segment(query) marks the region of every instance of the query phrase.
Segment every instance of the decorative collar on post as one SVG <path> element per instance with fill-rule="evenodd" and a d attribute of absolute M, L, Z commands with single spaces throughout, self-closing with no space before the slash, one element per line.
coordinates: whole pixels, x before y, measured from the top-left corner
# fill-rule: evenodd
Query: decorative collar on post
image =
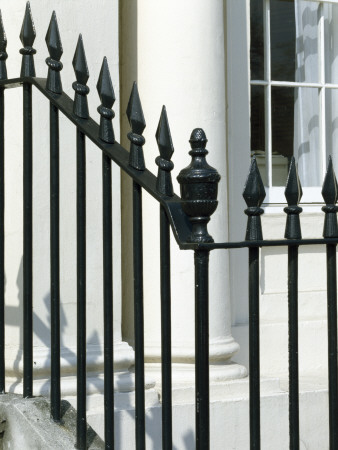
<path fill-rule="evenodd" d="M 203 129 L 197 128 L 192 131 L 190 139 L 191 150 L 189 153 L 192 158 L 190 165 L 183 169 L 179 174 L 177 179 L 180 184 L 183 211 L 187 214 L 192 225 L 192 231 L 187 240 L 188 242 L 203 243 L 212 243 L 213 239 L 209 234 L 207 228 L 207 224 L 210 220 L 210 216 L 213 214 L 217 207 L 217 193 L 220 176 L 216 169 L 208 165 L 206 158 L 208 152 L 206 149 L 207 139 Z"/>
<path fill-rule="evenodd" d="M 323 238 L 329 238 L 338 237 L 337 214 L 338 208 L 336 205 L 338 195 L 338 191 L 337 182 L 333 167 L 332 160 L 331 156 L 329 156 L 328 166 L 322 189 L 322 195 L 326 205 L 321 208 L 325 213 L 325 217 L 323 233 Z"/>
<path fill-rule="evenodd" d="M 60 61 L 63 51 L 58 25 L 56 17 L 55 11 L 53 11 L 48 30 L 45 38 L 47 46 L 50 56 L 46 60 L 47 65 L 49 66 L 46 86 L 48 90 L 56 94 L 62 94 L 62 85 L 61 81 L 60 72 L 64 66 Z"/>
<path fill-rule="evenodd" d="M 159 168 L 158 173 L 156 187 L 157 191 L 161 194 L 169 197 L 173 196 L 173 188 L 171 176 L 171 172 L 174 167 L 174 165 L 171 160 L 174 150 L 168 120 L 167 114 L 165 106 L 163 106 L 160 119 L 156 133 L 156 138 L 160 154 L 155 161 Z"/>
<path fill-rule="evenodd" d="M 248 241 L 263 240 L 261 221 L 260 215 L 264 213 L 263 209 L 260 207 L 266 195 L 263 183 L 257 165 L 256 158 L 253 156 L 251 163 L 249 172 L 243 193 L 243 197 L 248 207 L 244 213 L 248 215 L 248 219 L 245 239 Z"/>
<path fill-rule="evenodd" d="M 35 69 L 33 56 L 37 51 L 32 47 L 35 39 L 36 35 L 35 29 L 31 13 L 30 4 L 31 3 L 27 2 L 26 7 L 25 14 L 20 34 L 20 39 L 24 48 L 20 49 L 20 52 L 23 56 L 22 60 L 21 73 L 20 77 L 35 77 Z"/>
<path fill-rule="evenodd" d="M 99 135 L 100 139 L 105 142 L 113 144 L 115 140 L 114 132 L 112 124 L 112 120 L 115 116 L 115 112 L 111 109 L 116 99 L 114 91 L 108 65 L 106 56 L 104 57 L 99 77 L 97 84 L 97 90 L 101 101 L 101 105 L 97 109 L 100 115 L 100 122 Z"/>
<path fill-rule="evenodd" d="M 7 44 L 7 40 L 2 20 L 2 15 L 0 10 L 0 80 L 3 80 L 7 79 L 6 59 L 8 58 L 8 55 L 6 51 Z"/>
<path fill-rule="evenodd" d="M 302 211 L 302 208 L 298 206 L 302 196 L 302 189 L 299 178 L 297 168 L 294 157 L 292 157 L 286 186 L 285 191 L 285 195 L 288 205 L 288 206 L 284 208 L 284 212 L 287 213 L 287 219 L 285 233 L 284 237 L 287 239 L 301 239 L 302 235 L 301 234 L 300 219 L 299 215 Z"/>
<path fill-rule="evenodd" d="M 143 148 L 142 148 L 145 143 L 145 139 L 142 134 L 146 126 L 137 86 L 136 82 L 134 82 L 128 104 L 126 113 L 132 130 L 127 136 L 131 143 L 130 148 L 129 165 L 135 169 L 142 171 L 145 169 L 145 165 L 143 152 Z"/>
<path fill-rule="evenodd" d="M 89 114 L 87 96 L 89 92 L 89 89 L 86 84 L 89 78 L 89 74 L 83 43 L 82 35 L 80 33 L 76 49 L 72 63 L 76 77 L 76 81 L 71 85 L 75 91 L 75 96 L 73 110 L 74 114 L 79 117 L 85 119 L 89 119 Z"/>

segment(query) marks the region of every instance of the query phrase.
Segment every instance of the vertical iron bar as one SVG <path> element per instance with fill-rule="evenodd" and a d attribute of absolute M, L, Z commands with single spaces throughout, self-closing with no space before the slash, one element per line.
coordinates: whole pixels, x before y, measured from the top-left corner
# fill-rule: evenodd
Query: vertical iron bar
<path fill-rule="evenodd" d="M 288 300 L 289 332 L 289 423 L 290 445 L 291 450 L 299 450 L 299 389 L 298 366 L 298 246 L 294 245 L 288 247 Z"/>
<path fill-rule="evenodd" d="M 86 423 L 86 158 L 85 135 L 77 128 L 77 448 L 82 450 L 87 448 L 86 435 L 87 424 Z"/>
<path fill-rule="evenodd" d="M 136 446 L 137 450 L 145 450 L 145 413 L 144 372 L 144 325 L 143 302 L 143 258 L 142 235 L 142 193 L 141 186 L 133 180 L 133 242 L 134 264 L 134 318 L 135 340 L 135 366 L 136 388 L 135 399 L 136 439 Z"/>
<path fill-rule="evenodd" d="M 23 275 L 23 315 L 24 319 L 23 332 L 24 373 L 23 380 L 23 397 L 32 397 L 33 393 L 33 340 L 32 317 L 32 309 L 33 305 L 32 300 L 32 205 L 32 115 L 32 86 L 28 83 L 23 83 L 23 181 Z"/>
<path fill-rule="evenodd" d="M 5 278 L 4 253 L 5 249 L 4 226 L 4 205 L 5 201 L 4 170 L 4 96 L 4 88 L 0 88 L 0 393 L 5 393 L 5 284 L 4 282 Z"/>
<path fill-rule="evenodd" d="M 163 206 L 160 206 L 160 242 L 161 276 L 161 334 L 162 356 L 162 442 L 163 450 L 172 450 L 172 395 L 171 350 L 171 296 L 170 273 L 170 231 L 169 222 Z"/>
<path fill-rule="evenodd" d="M 337 385 L 338 381 L 337 374 L 337 291 L 336 258 L 336 244 L 329 244 L 326 246 L 327 250 L 327 294 L 328 304 L 327 308 L 328 314 L 328 356 L 329 378 L 329 422 L 330 444 L 330 450 L 338 450 L 338 430 L 337 426 L 338 414 L 338 404 Z"/>
<path fill-rule="evenodd" d="M 208 450 L 210 447 L 210 434 L 209 430 L 210 426 L 209 413 L 209 301 L 208 297 L 209 283 L 209 251 L 195 251 L 194 259 L 195 265 L 195 349 L 196 403 L 196 450 Z"/>
<path fill-rule="evenodd" d="M 51 415 L 54 421 L 59 422 L 61 418 L 61 402 L 60 379 L 60 283 L 59 242 L 59 112 L 56 106 L 50 103 L 50 259 L 51 281 Z"/>
<path fill-rule="evenodd" d="M 105 449 L 114 449 L 114 376 L 113 353 L 113 283 L 112 254 L 112 188 L 111 165 L 111 159 L 103 153 L 102 158 L 103 190 L 103 259 L 104 293 L 104 409 L 105 431 Z"/>
<path fill-rule="evenodd" d="M 250 450 L 256 450 L 260 449 L 260 368 L 259 345 L 259 247 L 251 247 L 249 250 L 249 356 L 249 378 L 250 400 Z"/>

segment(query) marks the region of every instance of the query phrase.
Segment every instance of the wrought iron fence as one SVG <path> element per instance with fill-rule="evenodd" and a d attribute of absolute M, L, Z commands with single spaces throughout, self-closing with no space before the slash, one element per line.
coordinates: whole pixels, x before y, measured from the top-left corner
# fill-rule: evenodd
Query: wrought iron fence
<path fill-rule="evenodd" d="M 112 161 L 131 177 L 133 184 L 133 248 L 136 399 L 135 416 L 136 447 L 140 450 L 145 448 L 144 344 L 143 295 L 142 196 L 143 188 L 158 201 L 160 213 L 162 387 L 162 449 L 172 449 L 171 312 L 170 273 L 170 228 L 181 250 L 193 250 L 195 255 L 195 331 L 196 347 L 195 360 L 196 382 L 196 449 L 209 449 L 209 369 L 208 314 L 209 252 L 216 249 L 249 248 L 249 325 L 250 449 L 260 449 L 259 299 L 259 248 L 270 246 L 288 246 L 289 362 L 289 422 L 290 448 L 299 449 L 298 333 L 298 249 L 300 245 L 325 244 L 327 253 L 327 280 L 330 449 L 338 449 L 337 408 L 337 303 L 336 246 L 338 241 L 337 210 L 338 187 L 330 157 L 322 192 L 325 204 L 322 209 L 325 214 L 323 239 L 302 239 L 299 214 L 303 211 L 299 206 L 302 194 L 295 159 L 291 160 L 285 195 L 288 206 L 284 210 L 287 216 L 284 240 L 263 240 L 260 215 L 265 192 L 256 162 L 253 157 L 243 194 L 247 207 L 245 211 L 248 217 L 245 241 L 215 243 L 208 233 L 207 224 L 217 205 L 217 188 L 220 176 L 206 161 L 206 135 L 200 127 L 192 131 L 190 142 L 191 164 L 181 171 L 178 178 L 181 188 L 181 197 L 174 194 L 171 177 L 173 148 L 166 110 L 163 106 L 156 135 L 160 155 L 156 159 L 158 177 L 146 170 L 143 152 L 145 122 L 137 86 L 134 82 L 126 113 L 131 127 L 129 152 L 116 142 L 112 124 L 115 96 L 106 59 L 103 60 L 97 88 L 101 103 L 97 110 L 101 117 L 99 125 L 89 117 L 87 98 L 89 90 L 86 84 L 89 76 L 83 42 L 80 34 L 73 61 L 76 80 L 73 84 L 75 99 L 71 99 L 63 92 L 60 74 L 62 49 L 56 16 L 54 11 L 45 37 L 49 53 L 47 79 L 35 77 L 34 58 L 36 51 L 33 47 L 35 31 L 28 2 L 20 35 L 23 46 L 20 78 L 8 79 L 6 68 L 6 38 L 0 14 L 0 392 L 5 393 L 5 368 L 4 223 L 4 140 L 4 89 L 23 86 L 23 207 L 24 353 L 23 397 L 33 396 L 33 354 L 32 287 L 33 283 L 32 218 L 32 86 L 36 88 L 50 101 L 50 244 L 51 309 L 51 417 L 58 423 L 61 418 L 60 356 L 59 156 L 59 110 L 76 126 L 77 146 L 76 177 L 77 191 L 77 448 L 87 449 L 86 432 L 86 176 L 86 138 L 90 139 L 102 153 L 103 209 L 104 362 L 104 405 L 105 445 L 108 450 L 114 448 L 113 304 L 112 291 Z"/>

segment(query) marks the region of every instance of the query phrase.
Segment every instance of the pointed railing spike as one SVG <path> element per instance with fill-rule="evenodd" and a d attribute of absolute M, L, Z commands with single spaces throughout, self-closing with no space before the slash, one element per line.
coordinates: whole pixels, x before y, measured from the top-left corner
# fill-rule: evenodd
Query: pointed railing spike
<path fill-rule="evenodd" d="M 159 168 L 158 171 L 157 182 L 156 187 L 158 192 L 164 195 L 169 196 L 173 196 L 173 188 L 171 176 L 171 172 L 174 167 L 174 165 L 171 160 L 174 150 L 168 120 L 167 114 L 165 106 L 163 106 L 158 126 L 156 133 L 156 138 L 160 154 L 155 161 Z"/>
<path fill-rule="evenodd" d="M 146 126 L 140 99 L 136 82 L 134 82 L 131 93 L 126 112 L 132 131 L 128 133 L 128 138 L 131 143 L 130 148 L 129 165 L 134 168 L 138 170 L 145 170 L 145 165 L 143 151 L 143 146 L 145 142 L 145 139 L 142 134 Z"/>
<path fill-rule="evenodd" d="M 26 7 L 24 18 L 20 34 L 20 39 L 24 47 L 19 51 L 23 56 L 22 60 L 21 73 L 21 78 L 26 77 L 35 77 L 35 69 L 33 56 L 37 51 L 32 47 L 35 39 L 36 35 L 35 29 L 33 21 L 29 2 L 27 2 Z"/>
<path fill-rule="evenodd" d="M 60 61 L 63 51 L 57 20 L 56 15 L 54 10 L 52 15 L 45 39 L 50 56 L 45 60 L 49 68 L 48 71 L 47 81 L 46 85 L 47 89 L 54 93 L 58 94 L 62 94 L 62 85 L 61 81 L 60 72 L 62 70 L 63 66 Z"/>
<path fill-rule="evenodd" d="M 114 132 L 112 124 L 112 120 L 115 116 L 115 112 L 111 109 L 116 99 L 113 87 L 109 69 L 107 59 L 108 58 L 104 57 L 100 72 L 99 78 L 97 84 L 97 90 L 101 101 L 101 105 L 97 109 L 100 115 L 100 120 L 99 137 L 105 142 L 110 143 L 114 143 L 115 139 Z"/>
<path fill-rule="evenodd" d="M 89 73 L 84 48 L 82 36 L 80 33 L 78 40 L 77 45 L 72 63 L 76 77 L 76 81 L 74 82 L 72 86 L 75 91 L 74 106 L 73 110 L 75 115 L 85 119 L 89 118 L 89 113 L 87 97 L 89 89 L 86 85 L 89 78 Z"/>
<path fill-rule="evenodd" d="M 264 210 L 260 207 L 266 195 L 265 190 L 257 164 L 255 157 L 252 157 L 251 163 L 249 172 L 243 193 L 243 197 L 248 207 L 245 212 L 248 216 L 248 220 L 245 239 L 249 241 L 256 240 L 263 240 L 261 221 L 260 215 L 264 213 Z"/>
<path fill-rule="evenodd" d="M 7 75 L 6 60 L 8 57 L 8 55 L 6 51 L 7 45 L 7 40 L 3 24 L 1 10 L 0 11 L 0 80 L 4 80 L 7 79 Z"/>
<path fill-rule="evenodd" d="M 337 180 L 334 172 L 332 160 L 331 156 L 329 156 L 328 166 L 327 170 L 323 184 L 322 191 L 322 195 L 324 200 L 326 204 L 322 209 L 324 211 L 325 215 L 323 234 L 323 238 L 337 237 L 338 235 L 337 215 L 338 207 L 336 206 L 338 195 L 338 191 Z"/>
<path fill-rule="evenodd" d="M 180 184 L 180 188 L 182 201 L 181 204 L 183 210 L 188 217 L 192 225 L 191 235 L 187 238 L 188 242 L 204 243 L 213 242 L 213 238 L 208 234 L 207 225 L 211 216 L 217 208 L 217 194 L 220 177 L 217 170 L 207 164 L 206 157 L 208 153 L 206 149 L 207 139 L 204 131 L 200 127 L 193 130 L 189 140 L 191 147 L 190 154 L 192 158 L 191 163 L 179 173 L 177 179 Z"/>
<path fill-rule="evenodd" d="M 287 214 L 287 219 L 285 233 L 284 237 L 288 239 L 301 239 L 301 231 L 299 214 L 303 211 L 298 205 L 302 196 L 302 189 L 299 178 L 297 166 L 294 158 L 292 156 L 289 170 L 288 177 L 285 190 L 285 195 L 288 205 L 288 206 L 284 208 L 284 212 Z"/>

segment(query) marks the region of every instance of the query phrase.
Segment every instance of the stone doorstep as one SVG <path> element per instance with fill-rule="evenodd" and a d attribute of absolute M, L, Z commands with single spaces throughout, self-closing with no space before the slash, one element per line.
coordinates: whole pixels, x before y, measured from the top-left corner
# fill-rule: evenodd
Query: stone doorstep
<path fill-rule="evenodd" d="M 20 396 L 15 394 L 4 394 L 0 396 L 0 449 L 23 450 L 68 450 L 73 449 L 76 441 L 76 412 L 72 406 L 65 400 L 62 401 L 62 421 L 61 425 L 57 424 L 50 419 L 50 403 L 48 399 L 41 397 L 37 397 L 29 399 L 24 399 Z M 94 450 L 104 449 L 104 443 L 90 426 L 88 426 L 88 448 Z"/>

